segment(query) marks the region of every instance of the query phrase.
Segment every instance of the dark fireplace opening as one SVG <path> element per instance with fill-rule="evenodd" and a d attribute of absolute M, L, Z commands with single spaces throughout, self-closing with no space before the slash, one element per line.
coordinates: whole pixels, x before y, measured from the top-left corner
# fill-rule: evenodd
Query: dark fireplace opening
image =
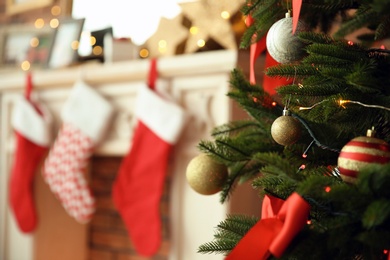
<path fill-rule="evenodd" d="M 145 257 L 139 256 L 135 250 L 121 217 L 114 206 L 111 195 L 112 186 L 119 169 L 123 157 L 92 156 L 90 164 L 90 180 L 91 188 L 96 200 L 96 211 L 88 227 L 89 255 L 89 260 L 141 260 L 145 259 L 156 260 L 168 260 L 170 243 L 169 234 L 169 199 L 170 177 L 166 175 L 166 181 L 164 187 L 164 192 L 160 203 L 160 207 L 162 226 L 162 239 L 159 251 L 153 257 Z"/>

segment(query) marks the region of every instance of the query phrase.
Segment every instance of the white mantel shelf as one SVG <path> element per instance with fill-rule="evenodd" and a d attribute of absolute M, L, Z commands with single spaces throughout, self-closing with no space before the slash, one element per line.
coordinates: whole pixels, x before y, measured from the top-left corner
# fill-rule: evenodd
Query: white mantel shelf
<path fill-rule="evenodd" d="M 33 71 L 35 87 L 39 89 L 46 88 L 60 87 L 66 85 L 73 84 L 77 79 L 81 78 L 91 84 L 100 84 L 130 80 L 134 81 L 147 79 L 149 65 L 149 59 L 125 61 L 105 64 L 103 63 L 96 63 L 88 64 L 62 69 L 39 70 Z M 200 75 L 217 73 L 230 71 L 237 62 L 237 51 L 232 51 L 220 50 L 222 51 L 205 52 L 194 54 L 187 54 L 169 57 L 164 57 L 157 60 L 159 76 L 163 78 L 169 78 L 188 75 Z M 12 71 L 0 72 L 0 93 L 7 91 L 24 87 L 25 82 L 24 71 Z"/>
<path fill-rule="evenodd" d="M 226 95 L 229 89 L 230 73 L 237 64 L 237 51 L 223 50 L 161 58 L 157 60 L 159 78 L 168 81 L 167 91 L 176 103 L 183 107 L 188 117 L 187 123 L 178 144 L 176 146 L 171 167 L 173 174 L 171 189 L 171 237 L 170 260 L 213 260 L 222 259 L 222 255 L 201 255 L 196 252 L 199 245 L 212 239 L 215 226 L 224 219 L 232 206 L 233 202 L 228 205 L 220 205 L 219 195 L 205 196 L 195 193 L 187 184 L 184 173 L 188 162 L 200 152 L 196 148 L 200 139 L 209 139 L 212 128 L 227 122 L 235 117 L 234 110 L 231 102 Z M 60 125 L 60 110 L 74 83 L 81 79 L 105 96 L 115 107 L 116 115 L 108 135 L 96 150 L 96 154 L 122 156 L 129 151 L 134 123 L 133 110 L 138 87 L 146 82 L 150 64 L 150 60 L 134 60 L 109 64 L 94 63 L 61 69 L 32 71 L 34 88 L 40 99 L 51 111 L 56 122 L 54 137 Z M 27 235 L 20 233 L 9 210 L 8 203 L 8 182 L 14 149 L 14 133 L 9 121 L 15 99 L 24 92 L 26 78 L 24 71 L 0 72 L 0 236 L 0 259 L 9 260 L 85 260 L 85 253 L 79 245 L 86 242 L 81 240 L 85 236 L 78 236 L 65 245 L 57 245 L 54 238 L 48 238 L 52 247 L 58 247 L 56 256 L 49 259 L 37 259 L 37 252 L 34 242 L 34 234 Z M 252 208 L 250 197 L 246 199 L 248 207 Z M 70 256 L 73 251 L 78 254 Z"/>

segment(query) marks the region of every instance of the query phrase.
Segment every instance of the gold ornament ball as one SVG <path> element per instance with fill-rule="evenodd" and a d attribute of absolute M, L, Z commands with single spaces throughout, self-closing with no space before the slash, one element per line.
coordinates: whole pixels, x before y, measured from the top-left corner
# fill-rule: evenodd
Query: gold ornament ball
<path fill-rule="evenodd" d="M 189 163 L 186 170 L 186 175 L 187 181 L 191 188 L 197 192 L 203 195 L 211 195 L 221 191 L 222 187 L 228 176 L 228 171 L 226 166 L 215 161 L 213 158 L 206 154 L 200 154 L 192 159 Z"/>
<path fill-rule="evenodd" d="M 293 144 L 298 141 L 301 136 L 301 126 L 298 120 L 291 116 L 287 115 L 283 115 L 283 116 L 278 117 L 273 123 L 271 127 L 271 134 L 274 140 L 279 144 L 284 146 Z"/>

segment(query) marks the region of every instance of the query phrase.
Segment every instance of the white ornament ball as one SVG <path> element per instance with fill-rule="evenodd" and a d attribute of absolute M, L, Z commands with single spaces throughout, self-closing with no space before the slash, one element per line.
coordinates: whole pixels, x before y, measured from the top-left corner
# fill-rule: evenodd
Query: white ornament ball
<path fill-rule="evenodd" d="M 305 55 L 306 53 L 304 49 L 305 44 L 297 37 L 297 33 L 307 30 L 307 26 L 302 21 L 298 21 L 297 27 L 295 33 L 296 34 L 292 34 L 292 29 L 293 19 L 286 14 L 286 18 L 281 19 L 271 26 L 268 32 L 266 40 L 267 51 L 277 62 L 282 63 L 289 63 L 301 60 Z"/>

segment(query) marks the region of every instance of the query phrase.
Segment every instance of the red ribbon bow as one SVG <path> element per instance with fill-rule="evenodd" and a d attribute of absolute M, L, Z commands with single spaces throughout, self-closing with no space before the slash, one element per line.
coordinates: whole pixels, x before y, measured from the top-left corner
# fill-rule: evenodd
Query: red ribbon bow
<path fill-rule="evenodd" d="M 225 259 L 226 260 L 239 260 L 243 259 L 248 260 L 266 260 L 271 254 L 277 257 L 281 256 L 292 240 L 306 224 L 310 209 L 310 205 L 297 193 L 293 193 L 286 201 L 270 196 L 266 196 L 263 201 L 262 208 L 262 219 L 256 223 L 240 241 Z"/>

